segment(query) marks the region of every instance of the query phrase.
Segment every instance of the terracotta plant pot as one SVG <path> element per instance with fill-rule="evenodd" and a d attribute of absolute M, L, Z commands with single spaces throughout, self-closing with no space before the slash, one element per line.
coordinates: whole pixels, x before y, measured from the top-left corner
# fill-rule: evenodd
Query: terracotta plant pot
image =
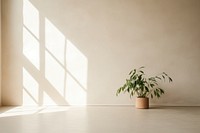
<path fill-rule="evenodd" d="M 149 98 L 138 98 L 140 97 L 136 98 L 136 108 L 141 109 L 148 109 L 149 107 Z"/>

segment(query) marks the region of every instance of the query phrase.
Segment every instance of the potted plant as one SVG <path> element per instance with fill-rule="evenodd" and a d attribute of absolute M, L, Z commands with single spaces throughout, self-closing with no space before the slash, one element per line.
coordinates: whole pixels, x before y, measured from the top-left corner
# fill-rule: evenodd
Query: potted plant
<path fill-rule="evenodd" d="M 143 70 L 141 70 L 145 67 L 140 67 L 139 69 L 135 69 L 131 70 L 129 74 L 129 78 L 127 79 L 126 80 L 125 84 L 117 90 L 116 94 L 117 96 L 121 93 L 124 92 L 124 93 L 128 92 L 130 94 L 130 98 L 135 95 L 137 95 L 136 102 L 136 108 L 140 108 L 145 109 L 149 108 L 149 97 L 153 98 L 155 97 L 159 98 L 163 93 L 164 95 L 164 91 L 163 89 L 159 87 L 158 83 L 159 79 L 160 81 L 164 81 L 169 80 L 167 81 L 172 82 L 172 78 L 168 76 L 165 72 L 162 72 L 161 74 L 151 77 L 146 77 L 146 76 Z"/>

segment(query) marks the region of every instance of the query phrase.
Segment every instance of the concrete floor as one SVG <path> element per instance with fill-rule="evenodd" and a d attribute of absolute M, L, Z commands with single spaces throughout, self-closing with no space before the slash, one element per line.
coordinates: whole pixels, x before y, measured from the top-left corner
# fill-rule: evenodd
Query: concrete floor
<path fill-rule="evenodd" d="M 200 133 L 200 107 L 156 107 L 146 110 L 136 109 L 131 106 L 94 106 L 80 107 L 60 106 L 58 107 L 0 107 L 0 133 Z"/>

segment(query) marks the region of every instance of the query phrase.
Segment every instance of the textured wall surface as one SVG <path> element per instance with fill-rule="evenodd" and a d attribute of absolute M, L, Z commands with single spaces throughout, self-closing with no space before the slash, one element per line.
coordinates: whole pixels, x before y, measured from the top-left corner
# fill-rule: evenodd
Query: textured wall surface
<path fill-rule="evenodd" d="M 134 99 L 130 99 L 128 95 L 115 96 L 116 91 L 124 82 L 130 70 L 141 66 L 145 66 L 147 75 L 155 75 L 163 71 L 169 74 L 174 80 L 173 84 L 162 83 L 161 86 L 166 89 L 166 94 L 158 100 L 157 99 L 151 100 L 151 104 L 164 105 L 200 105 L 200 83 L 200 60 L 200 4 L 200 0 L 99 0 L 18 0 L 2 0 L 2 24 L 3 41 L 2 50 L 2 99 L 3 105 L 46 105 L 50 104 L 65 105 L 103 104 L 114 105 L 118 104 L 123 105 L 130 104 L 134 104 Z"/>

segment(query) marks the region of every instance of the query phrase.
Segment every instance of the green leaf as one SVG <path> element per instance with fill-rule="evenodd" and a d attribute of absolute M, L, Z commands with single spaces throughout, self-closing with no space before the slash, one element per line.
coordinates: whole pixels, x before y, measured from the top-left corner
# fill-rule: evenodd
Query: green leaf
<path fill-rule="evenodd" d="M 136 69 L 134 69 L 133 75 L 136 73 Z"/>
<path fill-rule="evenodd" d="M 140 70 L 139 72 L 143 74 L 144 74 L 144 72 Z"/>
<path fill-rule="evenodd" d="M 157 96 L 157 94 L 155 90 L 154 91 L 154 95 Z"/>
<path fill-rule="evenodd" d="M 138 78 L 138 80 L 141 80 L 142 79 L 142 75 L 139 75 Z"/>
<path fill-rule="evenodd" d="M 135 80 L 137 79 L 138 75 L 139 74 L 135 74 L 132 79 Z"/>
<path fill-rule="evenodd" d="M 157 97 L 160 98 L 160 94 L 158 93 L 157 92 Z"/>
<path fill-rule="evenodd" d="M 160 92 L 159 89 L 156 89 L 156 92 L 159 93 Z"/>
<path fill-rule="evenodd" d="M 142 86 L 141 89 L 142 93 L 144 90 L 144 88 Z"/>
<path fill-rule="evenodd" d="M 173 82 L 172 78 L 169 77 L 169 82 Z"/>
<path fill-rule="evenodd" d="M 160 88 L 159 87 L 161 94 L 164 94 L 164 90 Z"/>
<path fill-rule="evenodd" d="M 129 72 L 129 75 L 131 75 L 133 71 L 133 70 Z"/>
<path fill-rule="evenodd" d="M 117 97 L 119 95 L 122 89 L 123 88 L 119 88 L 116 93 Z"/>
<path fill-rule="evenodd" d="M 160 81 L 161 79 L 161 78 L 157 76 L 155 78 L 159 79 Z"/>
<path fill-rule="evenodd" d="M 153 77 L 149 78 L 150 81 L 152 81 L 156 82 L 155 78 Z"/>
<path fill-rule="evenodd" d="M 165 83 L 165 76 L 163 74 L 162 77 L 164 80 Z"/>
<path fill-rule="evenodd" d="M 145 89 L 148 93 L 149 91 L 149 90 L 147 86 L 145 86 Z"/>
<path fill-rule="evenodd" d="M 133 90 L 131 93 L 132 97 L 134 94 Z"/>
<path fill-rule="evenodd" d="M 138 68 L 140 69 L 145 68 L 143 65 L 142 67 Z"/>
<path fill-rule="evenodd" d="M 155 85 L 154 84 L 150 84 L 151 87 L 153 88 Z"/>
<path fill-rule="evenodd" d="M 129 75 L 134 76 L 136 72 L 136 69 L 135 69 L 131 71 L 130 71 Z"/>
<path fill-rule="evenodd" d="M 169 76 L 164 72 L 162 73 L 167 76 Z"/>
<path fill-rule="evenodd" d="M 155 81 L 154 84 L 158 85 L 157 81 L 156 83 Z"/>

